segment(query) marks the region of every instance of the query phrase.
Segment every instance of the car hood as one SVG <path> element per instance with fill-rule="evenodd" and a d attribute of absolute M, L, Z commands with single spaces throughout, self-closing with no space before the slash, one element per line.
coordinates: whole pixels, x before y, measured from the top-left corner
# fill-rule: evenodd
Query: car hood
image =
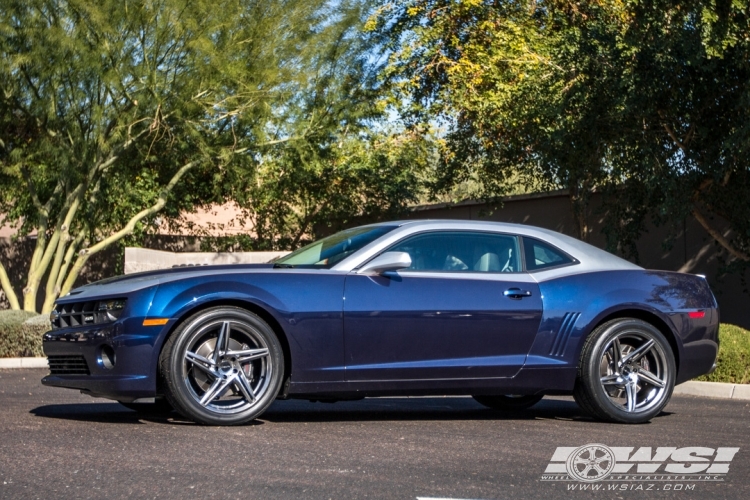
<path fill-rule="evenodd" d="M 130 274 L 109 278 L 88 284 L 75 289 L 59 299 L 58 303 L 76 302 L 94 297 L 108 297 L 127 294 L 168 282 L 180 279 L 242 271 L 272 269 L 274 264 L 229 264 L 231 265 L 208 266 L 189 266 Z"/>

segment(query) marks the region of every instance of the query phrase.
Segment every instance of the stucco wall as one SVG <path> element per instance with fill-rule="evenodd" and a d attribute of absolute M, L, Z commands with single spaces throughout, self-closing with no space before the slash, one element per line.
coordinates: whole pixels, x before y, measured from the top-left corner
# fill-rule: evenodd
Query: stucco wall
<path fill-rule="evenodd" d="M 124 260 L 124 273 L 129 274 L 139 272 L 171 268 L 175 266 L 184 266 L 188 265 L 195 266 L 234 264 L 251 264 L 266 263 L 276 258 L 287 254 L 289 252 L 222 252 L 218 253 L 208 252 L 171 252 L 142 248 L 133 248 L 127 247 L 125 251 Z"/>

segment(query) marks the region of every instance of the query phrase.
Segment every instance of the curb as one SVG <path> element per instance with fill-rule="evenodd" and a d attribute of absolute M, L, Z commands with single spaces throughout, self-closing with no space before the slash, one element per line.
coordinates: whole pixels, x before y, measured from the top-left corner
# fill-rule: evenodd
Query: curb
<path fill-rule="evenodd" d="M 726 399 L 743 400 L 750 400 L 750 385 L 746 384 L 736 384 L 699 381 L 689 381 L 675 387 L 673 395 L 684 395 Z"/>
<path fill-rule="evenodd" d="M 0 358 L 0 369 L 10 369 L 33 368 L 48 368 L 47 357 L 23 357 L 21 358 Z"/>

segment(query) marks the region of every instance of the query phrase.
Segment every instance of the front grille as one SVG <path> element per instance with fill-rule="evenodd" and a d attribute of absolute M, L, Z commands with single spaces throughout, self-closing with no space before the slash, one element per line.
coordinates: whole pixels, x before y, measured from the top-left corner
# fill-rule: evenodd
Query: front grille
<path fill-rule="evenodd" d="M 88 366 L 84 357 L 79 355 L 52 355 L 48 357 L 48 362 L 51 374 L 52 375 L 89 375 L 90 373 Z"/>
<path fill-rule="evenodd" d="M 63 304 L 56 307 L 56 313 L 52 319 L 52 325 L 54 329 L 96 323 L 98 311 L 96 311 L 97 301 L 89 301 L 83 302 Z"/>
<path fill-rule="evenodd" d="M 100 301 L 92 301 L 57 304 L 51 315 L 50 319 L 53 330 L 63 328 L 109 323 L 115 321 L 120 315 L 125 306 L 125 299 L 109 299 Z"/>

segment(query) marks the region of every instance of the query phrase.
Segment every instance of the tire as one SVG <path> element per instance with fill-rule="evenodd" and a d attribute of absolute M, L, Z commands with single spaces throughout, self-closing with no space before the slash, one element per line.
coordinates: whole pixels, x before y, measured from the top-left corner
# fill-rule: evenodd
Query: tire
<path fill-rule="evenodd" d="M 474 395 L 472 399 L 485 406 L 494 410 L 507 411 L 520 411 L 529 408 L 539 402 L 543 397 L 543 395 L 520 395 L 516 396 L 512 395 Z"/>
<path fill-rule="evenodd" d="M 281 386 L 284 370 L 284 358 L 281 344 L 271 327 L 258 316 L 246 310 L 236 307 L 221 306 L 202 311 L 188 318 L 167 340 L 160 356 L 160 373 L 163 378 L 165 398 L 183 416 L 198 423 L 209 425 L 238 425 L 246 423 L 261 415 L 275 399 Z"/>
<path fill-rule="evenodd" d="M 121 405 L 131 410 L 133 410 L 143 415 L 154 415 L 152 416 L 167 415 L 173 411 L 173 408 L 166 399 L 158 399 L 153 403 L 131 403 L 119 401 Z"/>
<path fill-rule="evenodd" d="M 574 390 L 574 397 L 579 406 L 594 417 L 605 421 L 634 424 L 647 422 L 662 411 L 671 397 L 675 382 L 676 368 L 673 351 L 663 334 L 651 324 L 637 319 L 625 318 L 610 321 L 597 327 L 586 340 L 583 347 Z"/>

